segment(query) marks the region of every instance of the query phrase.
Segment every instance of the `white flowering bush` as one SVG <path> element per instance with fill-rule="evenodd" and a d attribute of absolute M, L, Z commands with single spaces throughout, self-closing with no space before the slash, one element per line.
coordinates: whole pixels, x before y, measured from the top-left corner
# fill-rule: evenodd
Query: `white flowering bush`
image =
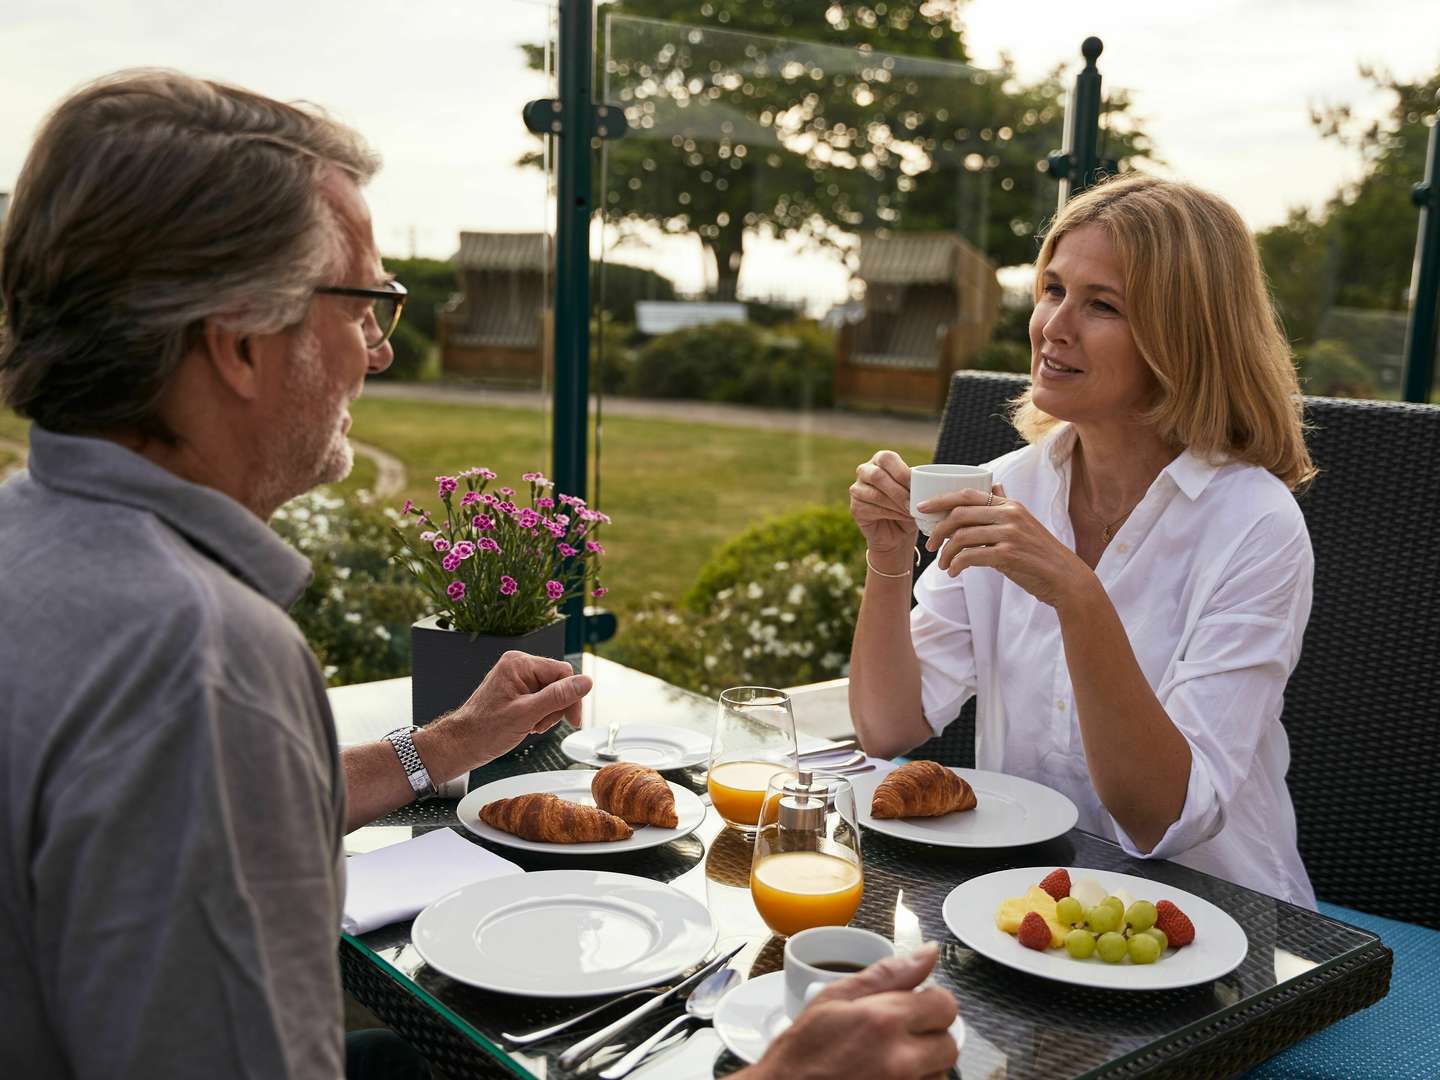
<path fill-rule="evenodd" d="M 610 650 L 612 658 L 703 694 L 714 695 L 726 687 L 747 684 L 790 686 L 848 675 L 849 655 L 863 583 L 863 541 L 855 528 L 826 532 L 835 511 L 814 510 L 770 520 L 726 544 L 701 574 L 698 582 L 727 582 L 719 589 L 691 589 L 685 605 L 677 606 L 658 596 L 622 621 L 622 633 Z M 823 535 L 829 550 L 793 554 L 785 549 L 816 542 Z"/>
<path fill-rule="evenodd" d="M 290 611 L 316 655 L 330 686 L 408 675 L 410 671 L 409 625 L 429 611 L 426 594 L 407 570 L 393 562 L 393 529 L 401 516 L 393 510 L 379 508 L 363 495 L 344 500 L 320 488 L 285 504 L 271 519 L 272 528 L 311 562 L 315 577 Z"/>

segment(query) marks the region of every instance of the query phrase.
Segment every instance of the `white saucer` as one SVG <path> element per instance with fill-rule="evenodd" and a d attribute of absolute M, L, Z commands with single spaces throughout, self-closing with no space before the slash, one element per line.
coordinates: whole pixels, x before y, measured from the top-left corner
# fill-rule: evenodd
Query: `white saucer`
<path fill-rule="evenodd" d="M 683 728 L 659 725 L 636 724 L 619 727 L 614 747 L 621 761 L 650 767 L 658 771 L 678 769 L 703 764 L 708 760 L 711 739 L 706 734 Z M 610 763 L 595 756 L 595 750 L 603 746 L 608 736 L 608 727 L 593 727 L 572 732 L 561 742 L 561 749 L 569 758 L 580 763 L 598 767 Z"/>
<path fill-rule="evenodd" d="M 772 1041 L 791 1024 L 784 1007 L 784 972 L 778 971 L 750 979 L 723 997 L 714 1018 L 714 1028 L 727 1049 L 748 1064 L 754 1064 L 764 1053 Z M 965 1040 L 965 1024 L 958 1016 L 949 1030 L 959 1049 Z"/>
<path fill-rule="evenodd" d="M 662 845 L 692 833 L 705 818 L 707 807 L 696 794 L 674 783 L 669 784 L 674 796 L 678 822 L 676 827 L 636 826 L 631 837 L 625 840 L 567 844 L 530 841 L 488 825 L 479 818 L 479 808 L 490 802 L 529 793 L 550 792 L 567 801 L 590 806 L 596 805 L 590 791 L 595 772 L 586 770 L 560 770 L 520 774 L 489 783 L 467 794 L 456 809 L 457 817 L 467 830 L 485 840 L 516 849 L 549 854 L 587 856 L 635 851 Z"/>
<path fill-rule="evenodd" d="M 426 963 L 453 979 L 487 990 L 538 997 L 569 997 L 618 993 L 649 986 L 679 974 L 705 958 L 718 933 L 705 906 L 672 886 L 633 876 L 602 871 L 559 870 L 510 875 L 468 885 L 440 899 L 421 912 L 411 928 L 412 943 Z"/>

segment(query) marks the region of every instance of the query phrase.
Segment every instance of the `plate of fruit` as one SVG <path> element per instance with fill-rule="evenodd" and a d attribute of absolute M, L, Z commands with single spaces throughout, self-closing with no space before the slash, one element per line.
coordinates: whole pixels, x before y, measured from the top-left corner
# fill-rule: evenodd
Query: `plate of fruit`
<path fill-rule="evenodd" d="M 1002 965 L 1058 981 L 1091 987 L 1138 990 L 1174 989 L 1210 982 L 1232 971 L 1245 959 L 1249 941 L 1240 925 L 1219 907 L 1193 894 L 1146 878 L 1086 868 L 1029 867 L 999 871 L 964 882 L 949 893 L 942 908 L 947 927 L 967 946 Z"/>

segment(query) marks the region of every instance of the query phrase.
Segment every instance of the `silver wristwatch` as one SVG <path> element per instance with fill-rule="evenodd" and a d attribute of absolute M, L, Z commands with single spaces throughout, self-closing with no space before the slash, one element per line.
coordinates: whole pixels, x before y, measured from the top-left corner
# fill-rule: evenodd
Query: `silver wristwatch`
<path fill-rule="evenodd" d="M 406 772 L 407 778 L 417 799 L 433 798 L 438 792 L 413 742 L 412 733 L 416 729 L 412 727 L 401 727 L 385 735 L 384 739 L 391 744 Z"/>

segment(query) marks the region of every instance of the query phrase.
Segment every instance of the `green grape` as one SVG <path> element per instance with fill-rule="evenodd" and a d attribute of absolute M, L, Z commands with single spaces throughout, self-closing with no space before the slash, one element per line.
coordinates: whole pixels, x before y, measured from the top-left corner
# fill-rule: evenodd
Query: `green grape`
<path fill-rule="evenodd" d="M 1125 913 L 1125 922 L 1133 929 L 1138 932 L 1142 932 L 1152 927 L 1156 921 L 1157 915 L 1155 906 L 1150 901 L 1140 900 L 1131 904 L 1129 908 Z"/>
<path fill-rule="evenodd" d="M 1128 951 L 1131 961 L 1136 964 L 1151 964 L 1157 960 L 1161 951 L 1158 941 L 1148 934 L 1141 932 L 1131 937 L 1128 942 Z"/>
<path fill-rule="evenodd" d="M 1158 943 L 1161 952 L 1168 948 L 1168 937 L 1165 932 L 1157 927 L 1153 926 L 1143 931 L 1143 934 L 1153 937 Z"/>
<path fill-rule="evenodd" d="M 1071 926 L 1081 923 L 1084 919 L 1084 910 L 1079 901 L 1072 897 L 1066 897 L 1057 902 L 1056 909 L 1056 918 L 1060 923 Z"/>
<path fill-rule="evenodd" d="M 1112 906 L 1103 902 L 1090 910 L 1086 914 L 1086 922 L 1089 928 L 1097 934 L 1103 934 L 1115 931 L 1120 927 L 1120 916 Z"/>
<path fill-rule="evenodd" d="M 1068 953 L 1073 959 L 1082 960 L 1088 958 L 1095 950 L 1095 938 L 1087 929 L 1072 929 L 1066 936 L 1064 942 Z"/>
<path fill-rule="evenodd" d="M 1095 944 L 1095 950 L 1103 961 L 1109 964 L 1119 963 L 1127 954 L 1128 948 L 1126 940 L 1119 932 L 1108 932 L 1101 935 Z"/>
<path fill-rule="evenodd" d="M 1117 897 L 1112 895 L 1104 898 L 1101 903 L 1105 905 L 1112 906 L 1115 910 L 1118 917 L 1123 919 L 1125 911 L 1124 903 Z"/>

